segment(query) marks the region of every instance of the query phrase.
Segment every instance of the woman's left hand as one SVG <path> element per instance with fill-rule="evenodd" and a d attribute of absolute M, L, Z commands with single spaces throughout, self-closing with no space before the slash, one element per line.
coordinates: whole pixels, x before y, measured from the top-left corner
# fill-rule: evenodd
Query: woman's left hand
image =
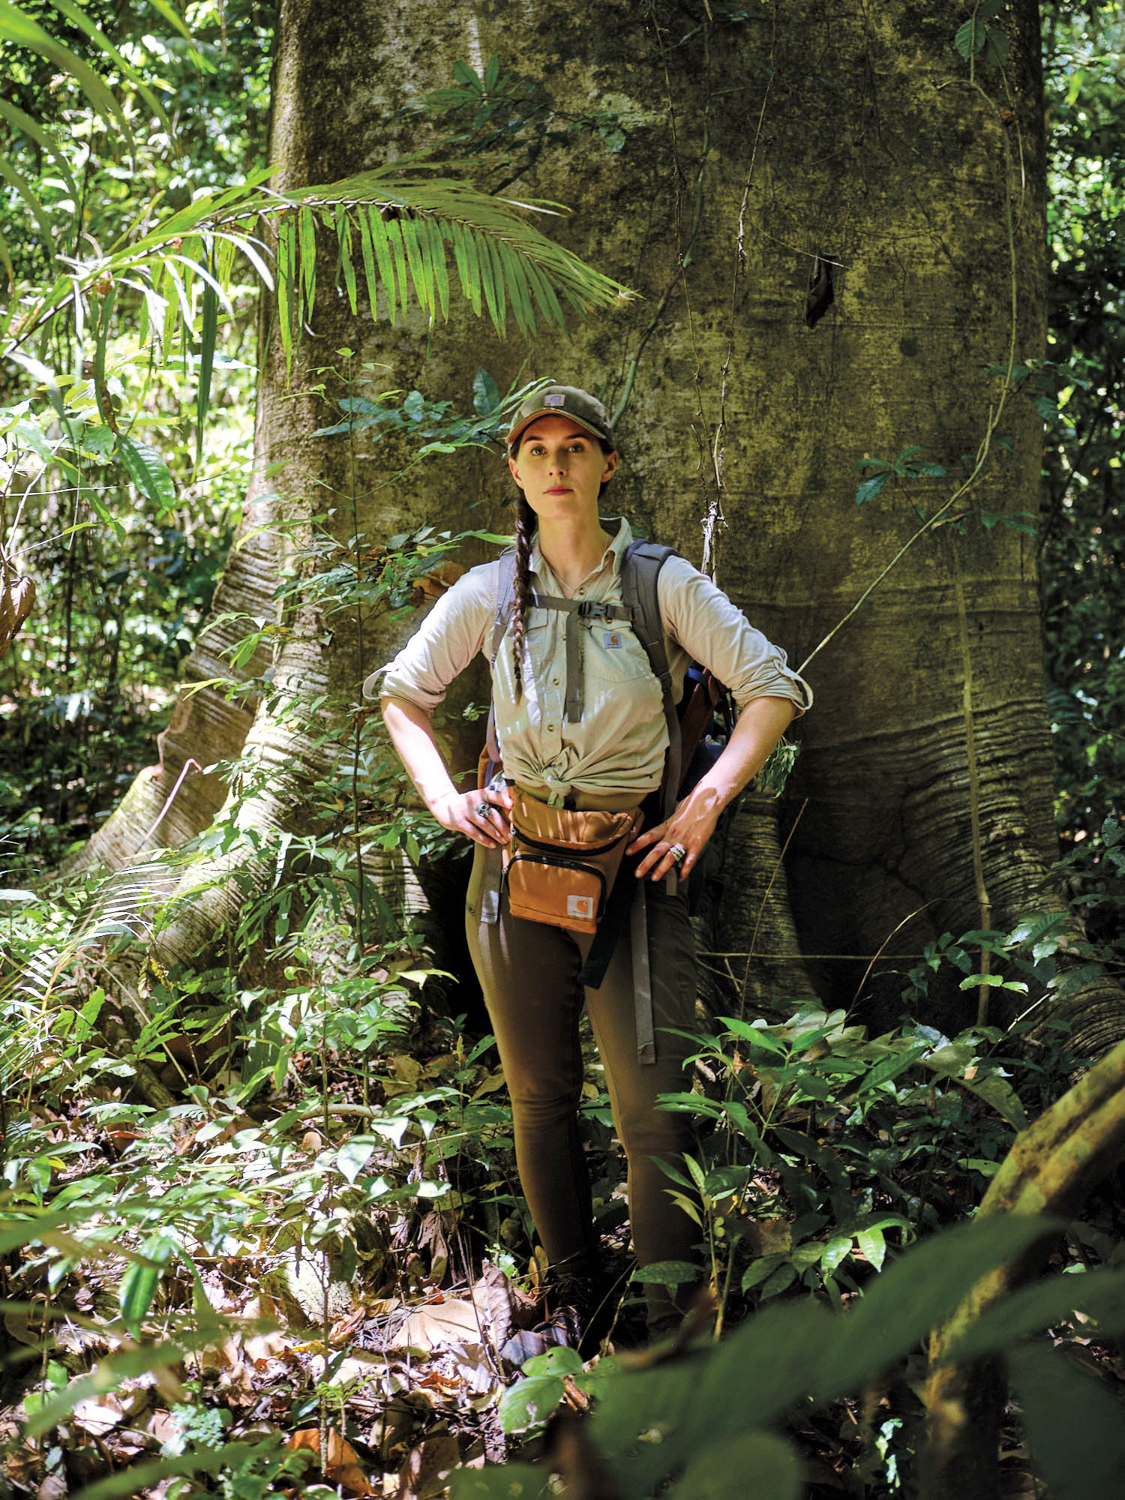
<path fill-rule="evenodd" d="M 637 837 L 626 848 L 629 855 L 648 849 L 635 871 L 637 877 L 659 881 L 675 868 L 680 881 L 686 878 L 714 832 L 722 806 L 716 795 L 699 795 L 702 788 L 698 787 L 678 805 L 672 817 Z M 682 849 L 682 858 L 676 858 Z"/>

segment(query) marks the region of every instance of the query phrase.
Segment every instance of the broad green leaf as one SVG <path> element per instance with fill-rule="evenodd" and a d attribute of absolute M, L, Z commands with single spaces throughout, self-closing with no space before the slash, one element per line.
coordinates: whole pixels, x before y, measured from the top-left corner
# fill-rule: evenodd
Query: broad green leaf
<path fill-rule="evenodd" d="M 362 1171 L 374 1148 L 375 1142 L 369 1138 L 353 1138 L 340 1147 L 335 1156 L 335 1163 L 337 1168 L 349 1183 L 354 1183 Z"/>
<path fill-rule="evenodd" d="M 951 1359 L 973 1359 L 1009 1348 L 1020 1339 L 1049 1328 L 1068 1319 L 1078 1310 L 1095 1321 L 1098 1334 L 1116 1338 L 1125 1332 L 1125 1270 L 1102 1268 L 1088 1273 L 1056 1275 L 1014 1292 L 974 1321 L 949 1353 Z"/>
<path fill-rule="evenodd" d="M 927 1049 L 927 1043 L 916 1043 L 905 1050 L 882 1059 L 863 1077 L 856 1090 L 857 1096 L 882 1086 L 913 1066 Z"/>
<path fill-rule="evenodd" d="M 955 35 L 954 42 L 955 48 L 961 56 L 967 59 L 974 53 L 980 51 L 985 42 L 985 28 L 978 17 L 974 16 L 965 21 L 958 29 Z"/>
<path fill-rule="evenodd" d="M 550 1477 L 545 1468 L 512 1462 L 500 1464 L 478 1471 L 456 1468 L 450 1477 L 450 1500 L 548 1500 L 548 1496 L 555 1493 L 550 1484 Z"/>
<path fill-rule="evenodd" d="M 545 1422 L 563 1398 L 565 1386 L 561 1375 L 540 1375 L 523 1378 L 503 1393 L 497 1409 L 502 1428 L 507 1433 L 515 1433 Z"/>
<path fill-rule="evenodd" d="M 762 1500 L 797 1500 L 803 1489 L 801 1461 L 791 1445 L 779 1437 L 763 1432 L 748 1432 L 724 1442 L 706 1444 L 694 1457 L 683 1476 L 667 1493 L 667 1500 L 746 1500 L 750 1495 Z"/>
<path fill-rule="evenodd" d="M 866 1260 L 877 1270 L 881 1270 L 885 1259 L 887 1247 L 882 1230 L 877 1228 L 857 1231 L 855 1237 L 858 1249 Z"/>
<path fill-rule="evenodd" d="M 163 512 L 173 509 L 176 504 L 175 487 L 167 465 L 161 455 L 144 443 L 125 435 L 119 435 L 116 447 L 118 457 L 137 488 Z"/>
<path fill-rule="evenodd" d="M 1015 1215 L 980 1220 L 934 1236 L 912 1247 L 869 1285 L 860 1301 L 843 1320 L 841 1337 L 827 1342 L 817 1362 L 808 1371 L 810 1391 L 820 1403 L 853 1393 L 894 1361 L 916 1347 L 931 1330 L 946 1320 L 982 1276 L 1021 1253 L 1036 1241 L 1060 1229 L 1057 1220 Z"/>
<path fill-rule="evenodd" d="M 1005 32 L 998 27 L 986 26 L 985 31 L 985 40 L 983 54 L 985 61 L 1000 68 L 1008 60 L 1010 49 L 1009 41 Z"/>
<path fill-rule="evenodd" d="M 44 254 L 51 255 L 55 240 L 55 230 L 44 206 L 32 190 L 24 177 L 12 166 L 5 155 L 0 154 L 0 177 L 10 185 L 23 200 L 34 219 L 43 243 Z"/>
<path fill-rule="evenodd" d="M 1105 1382 L 1094 1373 L 1077 1368 L 1063 1352 L 1031 1347 L 1014 1352 L 1008 1361 L 1011 1381 L 1021 1409 L 1025 1434 L 1035 1470 L 1045 1482 L 1053 1500 L 1120 1500 L 1125 1472 L 1125 1423 L 1120 1402 Z"/>
<path fill-rule="evenodd" d="M 138 1339 L 141 1335 L 143 1321 L 151 1306 L 164 1270 L 162 1265 L 138 1262 L 132 1264 L 125 1273 L 119 1289 L 119 1305 L 124 1323 L 131 1333 Z"/>
<path fill-rule="evenodd" d="M 699 1268 L 691 1263 L 679 1261 L 660 1261 L 635 1270 L 631 1278 L 635 1282 L 668 1286 L 687 1284 L 697 1281 L 699 1277 Z"/>
<path fill-rule="evenodd" d="M 197 395 L 196 428 L 196 465 L 202 461 L 204 427 L 209 407 L 214 364 L 218 322 L 218 292 L 210 280 L 204 282 L 202 297 L 200 365 Z M 215 263 L 212 254 L 212 270 Z"/>
<path fill-rule="evenodd" d="M 296 290 L 295 283 L 296 229 L 292 215 L 285 215 L 280 221 L 279 230 L 277 264 L 278 274 L 278 302 L 279 328 L 288 374 L 292 357 Z"/>

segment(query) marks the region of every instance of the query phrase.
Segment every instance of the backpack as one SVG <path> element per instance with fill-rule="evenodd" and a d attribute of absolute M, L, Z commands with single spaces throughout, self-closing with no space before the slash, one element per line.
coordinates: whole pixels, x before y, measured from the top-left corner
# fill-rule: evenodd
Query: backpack
<path fill-rule="evenodd" d="M 689 664 L 680 703 L 675 703 L 658 597 L 658 574 L 669 557 L 679 555 L 674 548 L 637 539 L 628 545 L 621 563 L 622 606 L 536 595 L 536 605 L 566 611 L 575 621 L 586 618 L 630 623 L 645 651 L 652 671 L 660 683 L 669 741 L 658 803 L 660 821 L 670 817 L 678 802 L 700 781 L 725 747 L 735 719 L 731 692 L 698 662 Z M 737 798 L 723 812 L 716 834 L 686 879 L 688 910 L 695 916 L 715 905 L 722 891 L 720 835 L 737 807 Z M 511 620 L 515 604 L 515 552 L 510 548 L 501 554 L 496 613 L 490 659 L 493 665 Z M 501 765 L 496 737 L 494 704 L 490 704 L 486 748 L 481 761 L 481 785 L 489 782 Z"/>

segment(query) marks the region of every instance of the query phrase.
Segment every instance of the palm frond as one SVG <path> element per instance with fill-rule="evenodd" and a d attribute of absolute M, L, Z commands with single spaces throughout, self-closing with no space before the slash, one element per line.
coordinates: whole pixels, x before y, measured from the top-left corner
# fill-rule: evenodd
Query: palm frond
<path fill-rule="evenodd" d="M 241 186 L 202 196 L 129 241 L 69 269 L 22 315 L 1 352 L 14 355 L 73 308 L 81 309 L 94 288 L 122 281 L 143 289 L 144 317 L 168 360 L 178 337 L 188 347 L 200 342 L 201 383 L 197 413 L 206 411 L 218 308 L 230 312 L 229 289 L 241 273 L 277 289 L 279 333 L 290 365 L 304 325 L 312 321 L 317 292 L 317 245 L 329 235 L 336 241 L 338 277 L 354 311 L 359 312 L 361 286 L 366 295 L 366 315 L 396 322 L 413 300 L 430 322 L 450 317 L 451 287 L 456 282 L 476 317 L 486 315 L 503 336 L 511 316 L 521 334 L 531 335 L 540 323 L 561 328 L 569 315 L 583 317 L 633 295 L 546 235 L 529 218 L 529 214 L 560 214 L 558 204 L 494 197 L 457 178 L 429 175 L 435 164 L 414 162 L 409 175 L 394 176 L 388 166 L 330 184 L 282 194 L 260 187 L 264 171 Z M 267 265 L 272 240 L 274 275 Z"/>
<path fill-rule="evenodd" d="M 107 85 L 92 67 L 55 39 L 30 16 L 9 0 L 0 0 L 0 38 L 18 47 L 24 47 L 45 57 L 75 80 L 96 112 L 108 121 L 114 121 L 129 137 L 129 128 L 122 108 Z"/>

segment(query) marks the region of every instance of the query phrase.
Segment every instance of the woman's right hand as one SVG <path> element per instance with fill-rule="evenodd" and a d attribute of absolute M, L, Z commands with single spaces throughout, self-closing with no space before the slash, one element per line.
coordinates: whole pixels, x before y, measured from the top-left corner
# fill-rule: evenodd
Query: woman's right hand
<path fill-rule="evenodd" d="M 494 849 L 507 844 L 510 838 L 508 815 L 512 805 L 512 797 L 509 788 L 489 788 L 463 793 L 451 792 L 437 797 L 430 804 L 431 813 L 441 825 L 450 831 L 461 833 L 488 849 Z"/>

